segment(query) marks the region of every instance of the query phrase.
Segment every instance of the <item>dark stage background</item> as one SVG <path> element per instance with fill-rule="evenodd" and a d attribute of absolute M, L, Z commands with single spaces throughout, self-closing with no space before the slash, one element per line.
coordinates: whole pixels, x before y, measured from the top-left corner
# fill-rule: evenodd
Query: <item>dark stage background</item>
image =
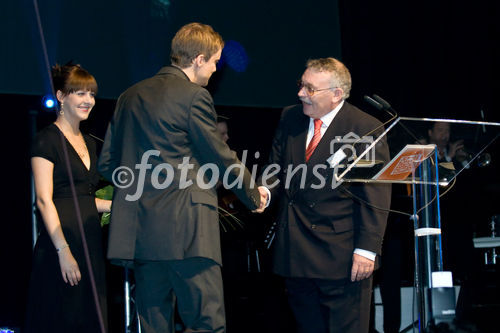
<path fill-rule="evenodd" d="M 100 87 L 99 98 L 85 129 L 102 137 L 112 114 L 116 97 L 130 85 L 155 73 L 166 61 L 170 39 L 179 26 L 192 21 L 200 21 L 212 25 L 228 41 L 237 41 L 226 55 L 226 64 L 215 75 L 209 87 L 214 96 L 218 111 L 230 117 L 230 145 L 239 152 L 245 149 L 261 152 L 261 159 L 252 162 L 263 163 L 268 152 L 281 107 L 297 102 L 295 80 L 299 78 L 308 58 L 332 56 L 340 57 L 351 71 L 354 83 L 350 101 L 381 120 L 388 117 L 363 102 L 363 95 L 375 93 L 387 99 L 400 114 L 406 116 L 450 117 L 459 119 L 480 120 L 480 109 L 484 112 L 486 121 L 500 121 L 498 93 L 500 12 L 496 1 L 476 1 L 466 4 L 444 1 L 421 1 L 413 3 L 400 1 L 290 1 L 284 2 L 257 0 L 252 2 L 159 0 L 93 1 L 79 2 L 55 0 L 40 2 L 40 11 L 51 64 L 73 59 L 95 74 Z M 3 116 L 1 123 L 4 179 L 0 236 L 0 326 L 21 327 L 29 276 L 31 252 L 31 225 L 29 148 L 31 125 L 30 110 L 40 111 L 37 120 L 38 127 L 48 124 L 56 115 L 41 111 L 40 99 L 49 89 L 32 2 L 8 0 L 0 3 L 0 21 L 2 45 L 0 53 L 0 106 Z M 444 200 L 443 222 L 450 229 L 464 231 L 465 238 L 471 240 L 472 232 L 483 233 L 490 216 L 500 214 L 500 148 L 498 141 L 490 150 L 493 162 L 488 168 L 468 170 L 460 175 L 456 186 Z M 255 306 L 261 309 L 256 325 L 265 323 L 277 313 L 264 312 L 266 301 L 265 294 L 255 293 L 263 297 Z M 403 274 L 404 278 L 411 280 L 411 252 L 409 252 Z M 278 313 L 278 320 L 287 315 Z M 264 215 L 263 224 L 270 218 Z M 445 253 L 445 259 L 454 255 Z"/>
<path fill-rule="evenodd" d="M 279 107 L 293 100 L 296 81 L 299 77 L 295 68 L 301 68 L 308 57 L 318 57 L 326 53 L 333 56 L 340 56 L 340 27 L 337 0 L 321 2 L 321 11 L 298 0 L 287 1 L 286 5 L 277 1 L 256 0 L 247 2 L 216 0 L 211 1 L 197 0 L 87 0 L 83 6 L 82 2 L 58 0 L 39 0 L 39 10 L 47 47 L 49 63 L 66 62 L 72 58 L 94 74 L 100 86 L 99 96 L 103 98 L 115 98 L 130 85 L 154 74 L 169 60 L 170 41 L 177 30 L 186 23 L 196 21 L 210 23 L 223 37 L 227 44 L 222 61 L 226 64 L 213 79 L 215 102 L 220 105 L 270 106 Z M 50 92 L 43 56 L 35 13 L 32 0 L 4 2 L 0 24 L 6 42 L 4 50 L 0 55 L 1 72 L 0 91 L 9 93 L 42 94 Z"/>

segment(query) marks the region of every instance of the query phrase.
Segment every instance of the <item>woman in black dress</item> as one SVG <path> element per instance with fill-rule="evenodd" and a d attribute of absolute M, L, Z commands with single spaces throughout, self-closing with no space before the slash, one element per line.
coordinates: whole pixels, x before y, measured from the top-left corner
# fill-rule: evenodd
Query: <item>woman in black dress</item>
<path fill-rule="evenodd" d="M 88 135 L 82 135 L 79 128 L 80 122 L 87 119 L 94 104 L 97 85 L 94 77 L 78 65 L 56 66 L 52 70 L 54 89 L 61 108 L 56 121 L 38 133 L 32 146 L 31 161 L 37 199 L 37 206 L 43 220 L 43 225 L 35 247 L 25 328 L 25 332 L 62 332 L 66 333 L 89 332 L 100 332 L 99 312 L 106 328 L 106 315 L 105 260 L 98 212 L 110 212 L 111 201 L 94 198 L 99 177 L 96 167 L 97 160 L 95 143 Z M 66 147 L 75 188 L 91 264 L 92 274 L 89 271 L 85 256 L 83 240 L 80 230 L 68 173 L 63 143 Z M 93 275 L 95 282 L 98 302 L 95 301 L 91 283 Z"/>

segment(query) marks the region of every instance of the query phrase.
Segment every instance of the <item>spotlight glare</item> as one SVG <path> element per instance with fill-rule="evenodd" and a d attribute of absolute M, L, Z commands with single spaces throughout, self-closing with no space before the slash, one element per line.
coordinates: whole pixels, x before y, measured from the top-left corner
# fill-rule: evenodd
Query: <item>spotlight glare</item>
<path fill-rule="evenodd" d="M 47 95 L 42 98 L 42 106 L 46 109 L 53 109 L 56 105 L 55 99 L 54 99 L 52 95 Z"/>
<path fill-rule="evenodd" d="M 48 108 L 52 108 L 54 105 L 54 101 L 51 99 L 49 99 L 45 101 L 45 106 Z"/>

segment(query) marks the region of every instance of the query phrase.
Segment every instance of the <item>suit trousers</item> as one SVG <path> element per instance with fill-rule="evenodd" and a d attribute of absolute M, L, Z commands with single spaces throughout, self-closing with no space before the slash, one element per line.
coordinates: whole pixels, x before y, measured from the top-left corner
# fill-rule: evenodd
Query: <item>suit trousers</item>
<path fill-rule="evenodd" d="M 368 333 L 370 313 L 370 305 L 372 293 L 372 277 L 369 278 L 358 282 L 352 282 L 345 280 L 335 280 L 304 278 L 287 278 L 285 281 L 289 303 L 295 318 L 298 333 Z"/>
<path fill-rule="evenodd" d="M 174 325 L 175 305 L 177 305 L 179 315 L 182 320 L 187 332 L 214 332 L 221 333 L 225 331 L 225 318 L 221 270 L 218 264 L 207 258 L 196 257 L 182 260 L 154 261 L 136 260 L 134 264 L 136 287 L 136 297 L 142 332 L 147 333 L 157 333 L 174 332 Z"/>

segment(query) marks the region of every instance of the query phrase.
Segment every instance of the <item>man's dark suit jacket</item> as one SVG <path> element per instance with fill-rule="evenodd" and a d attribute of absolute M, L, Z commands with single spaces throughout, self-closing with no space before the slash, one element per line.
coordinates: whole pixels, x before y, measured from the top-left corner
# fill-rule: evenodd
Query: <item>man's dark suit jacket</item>
<path fill-rule="evenodd" d="M 273 143 L 270 159 L 270 163 L 278 163 L 281 171 L 278 175 L 279 185 L 272 189 L 272 198 L 279 198 L 280 205 L 276 242 L 274 246 L 274 270 L 277 274 L 287 277 L 300 277 L 339 280 L 350 278 L 353 252 L 356 247 L 380 254 L 382 241 L 387 219 L 388 212 L 375 209 L 353 198 L 350 192 L 375 206 L 388 209 L 390 205 L 390 185 L 351 183 L 343 183 L 339 188 L 331 189 L 333 169 L 327 166 L 327 159 L 331 156 L 330 143 L 337 136 L 343 137 L 352 132 L 361 137 L 366 135 L 379 126 L 379 133 L 383 130 L 379 121 L 346 102 L 333 120 L 307 163 L 305 161 L 306 140 L 310 118 L 304 115 L 300 104 L 284 110 Z M 304 163 L 307 167 L 304 189 L 300 189 L 301 171 L 297 172 L 288 186 L 284 186 L 289 166 L 294 168 Z M 388 148 L 385 141 L 375 147 L 376 159 L 386 161 L 390 158 Z M 326 166 L 315 171 L 325 179 L 325 186 L 319 189 L 310 188 L 312 184 L 317 185 L 321 182 L 312 169 L 317 165 Z M 273 178 L 266 183 L 272 184 Z"/>
<path fill-rule="evenodd" d="M 112 180 L 114 169 L 124 166 L 134 171 L 135 183 L 127 188 L 115 187 L 111 216 L 108 255 L 109 259 L 171 260 L 192 257 L 205 257 L 221 263 L 216 187 L 204 189 L 197 180 L 197 174 L 202 164 L 213 163 L 218 167 L 221 177 L 229 166 L 241 163 L 236 156 L 220 138 L 216 130 L 216 114 L 211 96 L 206 89 L 190 81 L 183 71 L 175 67 L 168 66 L 163 68 L 154 76 L 132 86 L 119 97 L 114 115 L 110 123 L 99 162 L 99 170 L 108 180 Z M 249 189 L 251 177 L 245 168 L 241 187 L 234 190 L 241 201 L 251 209 L 257 208 L 261 200 L 257 188 Z M 164 170 L 156 177 L 159 185 L 167 180 L 167 163 L 172 167 L 173 174 L 172 183 L 166 189 L 157 189 L 152 182 L 152 171 L 157 167 Z M 151 150 L 159 150 L 159 156 L 150 156 L 148 161 L 151 165 L 142 180 L 135 164 L 140 164 L 144 153 Z M 127 194 L 133 197 L 140 182 L 144 182 L 144 191 L 137 201 L 126 201 Z M 230 174 L 230 182 L 238 177 L 242 169 L 232 167 Z M 179 167 L 187 157 L 192 167 L 181 172 Z M 180 190 L 181 178 L 194 183 Z"/>

